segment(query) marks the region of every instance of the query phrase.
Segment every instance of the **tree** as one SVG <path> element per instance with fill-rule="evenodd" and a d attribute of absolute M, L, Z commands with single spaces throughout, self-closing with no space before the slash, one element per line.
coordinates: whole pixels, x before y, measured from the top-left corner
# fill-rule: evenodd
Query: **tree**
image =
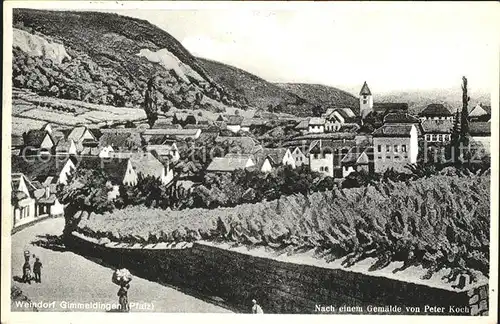
<path fill-rule="evenodd" d="M 79 223 L 84 216 L 89 217 L 92 213 L 101 214 L 105 212 L 113 210 L 114 204 L 110 198 L 110 194 L 113 189 L 107 175 L 101 168 L 93 169 L 78 168 L 69 177 L 67 185 L 59 184 L 57 190 L 57 196 L 59 201 L 66 206 L 64 211 L 65 223 L 63 234 L 66 238 L 76 229 Z"/>
<path fill-rule="evenodd" d="M 468 143 L 469 126 L 468 117 L 468 103 L 470 99 L 468 95 L 467 84 L 467 79 L 466 77 L 462 77 L 463 82 L 462 87 L 462 101 L 463 105 L 461 115 L 461 125 L 460 134 L 463 142 L 466 146 Z"/>
<path fill-rule="evenodd" d="M 158 109 L 159 97 L 160 93 L 158 91 L 158 77 L 152 77 L 147 84 L 147 88 L 145 93 L 144 108 L 148 120 L 148 124 L 152 127 L 158 118 Z"/>
<path fill-rule="evenodd" d="M 315 105 L 312 109 L 313 116 L 316 117 L 321 117 L 321 116 L 323 112 L 323 110 L 321 106 L 319 105 Z"/>

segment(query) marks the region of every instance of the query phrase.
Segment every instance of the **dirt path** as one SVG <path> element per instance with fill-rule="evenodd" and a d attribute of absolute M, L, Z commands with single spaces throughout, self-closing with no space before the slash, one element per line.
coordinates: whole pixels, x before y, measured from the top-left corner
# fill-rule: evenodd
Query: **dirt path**
<path fill-rule="evenodd" d="M 105 312 L 104 305 L 116 304 L 118 300 L 117 293 L 119 287 L 111 282 L 112 270 L 72 252 L 62 250 L 58 251 L 33 245 L 32 242 L 43 239 L 45 235 L 60 235 L 64 224 L 64 219 L 56 218 L 43 221 L 12 235 L 12 282 L 16 284 L 32 302 L 44 302 L 46 306 L 38 307 L 40 311 L 94 311 Z M 129 301 L 131 305 L 131 312 L 189 312 L 214 313 L 229 312 L 229 310 L 201 300 L 169 287 L 137 277 L 132 281 L 129 293 Z M 22 277 L 23 251 L 26 249 L 40 258 L 43 264 L 42 275 L 42 283 L 21 283 L 14 280 L 14 276 Z M 70 303 L 83 303 L 95 309 L 74 309 L 82 305 L 70 305 Z M 14 312 L 16 306 L 12 306 Z"/>

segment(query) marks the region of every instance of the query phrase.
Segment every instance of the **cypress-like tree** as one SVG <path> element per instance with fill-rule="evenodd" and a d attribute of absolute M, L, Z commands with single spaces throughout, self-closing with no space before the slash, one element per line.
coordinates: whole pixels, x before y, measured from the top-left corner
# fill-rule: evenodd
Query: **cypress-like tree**
<path fill-rule="evenodd" d="M 152 127 L 158 118 L 158 103 L 157 82 L 156 77 L 152 77 L 148 82 L 146 91 L 145 93 L 144 108 L 148 121 L 149 126 Z"/>
<path fill-rule="evenodd" d="M 462 89 L 462 104 L 463 104 L 462 108 L 461 117 L 460 128 L 460 132 L 461 142 L 462 142 L 466 145 L 468 145 L 469 128 L 468 115 L 468 103 L 470 99 L 468 95 L 467 83 L 467 79 L 465 76 L 461 79 L 463 80 Z"/>

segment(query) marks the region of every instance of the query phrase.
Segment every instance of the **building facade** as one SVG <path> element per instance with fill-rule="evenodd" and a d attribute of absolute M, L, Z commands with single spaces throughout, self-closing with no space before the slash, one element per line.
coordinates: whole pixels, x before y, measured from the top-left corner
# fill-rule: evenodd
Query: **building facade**
<path fill-rule="evenodd" d="M 389 169 L 392 169 L 398 172 L 408 172 L 406 165 L 416 163 L 418 154 L 418 135 L 416 127 L 413 125 L 384 125 L 373 132 L 374 162 L 374 171 L 377 173 L 382 173 Z"/>

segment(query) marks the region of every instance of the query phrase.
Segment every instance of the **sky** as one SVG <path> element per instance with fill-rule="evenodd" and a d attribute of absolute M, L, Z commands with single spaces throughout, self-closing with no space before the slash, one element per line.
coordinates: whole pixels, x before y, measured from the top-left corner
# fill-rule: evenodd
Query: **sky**
<path fill-rule="evenodd" d="M 177 10 L 111 10 L 116 13 L 148 20 L 177 38 L 193 55 L 226 63 L 250 72 L 272 82 L 293 82 L 316 83 L 338 87 L 348 90 L 360 88 L 364 81 L 368 82 L 372 91 L 379 92 L 444 88 L 460 88 L 462 75 L 468 76 L 471 88 L 489 91 L 491 87 L 491 72 L 497 68 L 499 44 L 498 21 L 498 3 L 396 3 L 352 3 L 304 6 L 300 11 L 288 5 L 273 9 L 260 6 L 246 6 L 242 4 L 225 9 Z"/>

